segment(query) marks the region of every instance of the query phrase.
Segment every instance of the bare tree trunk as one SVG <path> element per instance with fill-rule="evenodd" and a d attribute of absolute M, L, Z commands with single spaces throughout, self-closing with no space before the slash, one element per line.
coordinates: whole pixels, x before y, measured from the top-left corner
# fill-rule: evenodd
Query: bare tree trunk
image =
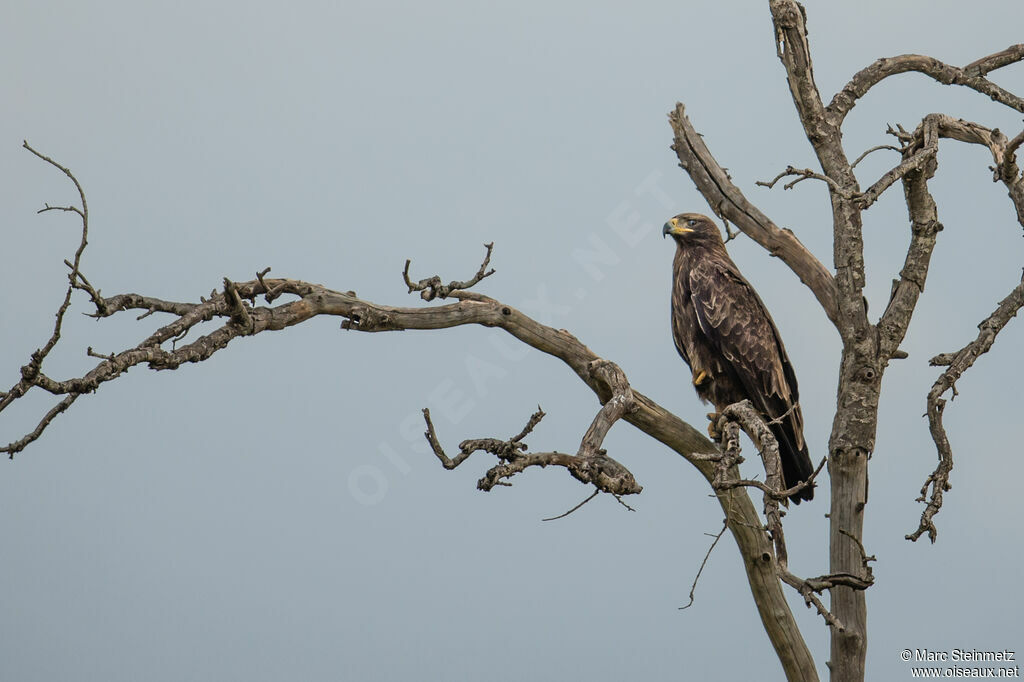
<path fill-rule="evenodd" d="M 844 351 L 844 369 L 841 374 L 837 409 L 829 450 L 829 473 L 831 480 L 830 531 L 830 573 L 860 575 L 865 569 L 865 558 L 862 548 L 864 510 L 867 501 L 868 459 L 877 421 L 877 391 L 851 380 L 860 359 L 855 353 Z M 831 588 L 831 613 L 845 625 L 843 630 L 832 629 L 829 667 L 833 682 L 859 681 L 864 679 L 867 644 L 867 614 L 864 590 L 838 585 Z"/>

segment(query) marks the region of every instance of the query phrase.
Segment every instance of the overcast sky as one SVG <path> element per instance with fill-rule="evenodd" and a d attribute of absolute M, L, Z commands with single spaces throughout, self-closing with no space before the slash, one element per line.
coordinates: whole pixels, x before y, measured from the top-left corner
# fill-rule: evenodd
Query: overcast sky
<path fill-rule="evenodd" d="M 765 2 L 332 3 L 66 2 L 12 0 L 0 28 L 0 219 L 1 385 L 14 385 L 20 368 L 49 335 L 79 228 L 72 216 L 35 210 L 76 200 L 68 179 L 19 148 L 23 139 L 71 168 L 87 190 L 93 222 L 82 271 L 107 295 L 129 291 L 186 301 L 264 268 L 384 303 L 418 305 L 401 284 L 402 264 L 412 257 L 414 276 L 468 277 L 493 239 L 496 274 L 479 289 L 576 335 L 598 354 L 622 365 L 634 386 L 703 430 L 705 412 L 671 343 L 668 316 L 672 244 L 657 233 L 665 218 L 683 211 L 710 212 L 674 159 L 666 113 L 680 100 L 713 152 L 751 199 L 832 267 L 827 195 L 820 183 L 804 182 L 789 192 L 754 186 L 788 165 L 815 165 L 790 99 Z M 599 404 L 561 363 L 484 328 L 360 335 L 324 319 L 234 343 L 206 363 L 160 374 L 139 368 L 78 402 L 28 450 L 0 467 L 0 677 L 6 680 L 546 680 L 779 679 L 782 673 L 760 624 L 731 537 L 710 558 L 691 609 L 679 611 L 722 514 L 704 481 L 686 461 L 623 423 L 614 428 L 605 445 L 645 486 L 632 514 L 604 495 L 565 520 L 541 523 L 590 494 L 561 470 L 530 471 L 509 487 L 481 494 L 474 484 L 491 462 L 479 454 L 452 473 L 443 470 L 421 441 L 420 408 L 433 405 L 440 439 L 452 452 L 462 438 L 514 435 L 539 403 L 549 415 L 527 441 L 534 450 L 574 451 Z M 878 583 L 868 593 L 870 679 L 910 679 L 902 648 L 1021 650 L 1020 401 L 1022 326 L 1016 321 L 961 382 L 946 418 L 957 461 L 935 544 L 905 542 L 922 509 L 914 500 L 936 458 L 921 414 L 936 371 L 926 360 L 972 340 L 976 325 L 1020 279 L 1024 244 L 1003 187 L 992 183 L 987 152 L 944 141 L 934 188 L 943 225 L 928 285 L 904 348 L 911 355 L 887 371 L 864 537 Z M 1023 39 L 1020 0 L 935 1 L 838 3 L 806 2 L 818 85 L 828 97 L 874 58 L 919 51 L 960 66 Z M 824 456 L 834 407 L 838 340 L 815 300 L 784 265 L 743 237 L 729 249 L 775 316 L 797 370 L 812 460 Z M 876 89 L 853 111 L 844 130 L 850 156 L 887 141 L 886 124 L 914 125 L 935 110 L 1016 133 L 1022 117 L 977 95 L 906 74 Z M 910 234 L 898 188 L 869 211 L 865 228 L 871 311 L 882 311 Z M 73 313 L 46 370 L 59 379 L 88 369 L 85 348 L 107 353 L 135 345 L 162 320 L 93 320 Z M 827 573 L 827 491 L 786 516 L 792 569 L 806 576 Z M 53 398 L 40 396 L 4 413 L 0 436 L 6 443 L 28 432 Z M 791 593 L 791 604 L 825 677 L 826 626 Z M 857 168 L 865 186 L 898 160 L 879 151 Z M 1022 94 L 1024 66 L 998 71 L 993 80 Z M 643 238 L 626 242 L 615 227 L 639 219 Z M 597 248 L 614 255 L 589 267 L 580 253 Z"/>

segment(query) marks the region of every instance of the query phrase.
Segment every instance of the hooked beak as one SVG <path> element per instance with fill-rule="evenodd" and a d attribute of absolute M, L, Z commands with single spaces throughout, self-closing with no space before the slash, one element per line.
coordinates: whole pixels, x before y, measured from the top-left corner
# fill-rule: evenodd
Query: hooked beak
<path fill-rule="evenodd" d="M 695 230 L 682 226 L 679 222 L 677 218 L 672 218 L 663 226 L 663 238 L 669 235 L 680 235 L 694 232 Z"/>

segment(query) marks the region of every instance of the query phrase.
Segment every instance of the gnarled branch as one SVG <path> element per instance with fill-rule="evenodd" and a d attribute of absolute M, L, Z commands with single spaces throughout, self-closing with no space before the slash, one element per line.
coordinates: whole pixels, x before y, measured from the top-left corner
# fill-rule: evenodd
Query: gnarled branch
<path fill-rule="evenodd" d="M 561 466 L 580 482 L 593 485 L 600 491 L 617 496 L 640 493 L 642 489 L 628 469 L 607 455 L 601 445 L 612 425 L 636 406 L 625 374 L 613 363 L 599 359 L 591 362 L 591 372 L 612 388 L 612 397 L 603 405 L 585 434 L 575 456 L 557 452 L 527 453 L 522 438 L 529 434 L 546 413 L 538 408 L 521 432 L 507 441 L 491 438 L 467 440 L 459 444 L 460 454 L 453 458 L 448 457 L 439 443 L 427 409 L 422 410 L 428 427 L 425 435 L 435 454 L 446 469 L 454 469 L 474 452 L 485 451 L 498 457 L 500 463 L 490 469 L 478 483 L 478 489 L 489 491 L 496 485 L 511 485 L 505 480 L 531 467 Z"/>
<path fill-rule="evenodd" d="M 443 299 L 458 292 L 467 290 L 495 272 L 494 268 L 488 269 L 494 245 L 492 242 L 485 245 L 486 255 L 480 267 L 473 277 L 465 281 L 454 280 L 446 285 L 442 284 L 441 278 L 436 275 L 422 279 L 415 283 L 410 280 L 409 269 L 411 265 L 411 260 L 407 258 L 403 272 L 403 278 L 408 288 L 409 293 L 418 291 L 425 302 L 439 298 Z"/>
<path fill-rule="evenodd" d="M 783 490 L 783 477 L 778 443 L 768 425 L 747 399 L 724 408 L 718 425 L 723 435 L 723 461 L 740 463 L 738 431 L 742 428 L 760 450 L 766 474 L 766 481 L 763 485 L 755 481 L 727 480 L 720 483 L 720 487 L 753 486 L 762 489 L 766 529 L 772 539 L 777 573 L 781 581 L 799 591 L 808 607 L 813 607 L 831 628 L 841 632 L 846 630 L 842 621 L 826 608 L 817 594 L 837 586 L 849 587 L 858 590 L 865 590 L 874 583 L 869 569 L 862 575 L 839 573 L 808 579 L 799 578 L 790 571 L 788 565 L 788 550 L 786 545 L 780 503 L 803 486 L 809 485 L 824 464 L 824 460 L 809 480 L 789 490 Z"/>
<path fill-rule="evenodd" d="M 916 501 L 927 502 L 917 529 L 905 537 L 914 542 L 925 532 L 933 544 L 938 534 L 933 519 L 943 505 L 943 493 L 950 489 L 949 475 L 953 467 L 952 451 L 942 422 L 946 401 L 942 396 L 948 390 L 955 390 L 955 383 L 975 362 L 981 355 L 989 351 L 999 333 L 1024 305 L 1024 278 L 999 304 L 995 311 L 978 325 L 980 331 L 975 340 L 954 353 L 935 356 L 930 362 L 933 366 L 946 365 L 947 369 L 940 375 L 928 393 L 927 410 L 930 432 L 935 443 L 939 460 L 937 467 L 927 478 Z"/>
<path fill-rule="evenodd" d="M 1000 87 L 983 77 L 995 69 L 1024 60 L 1024 44 L 1016 44 L 996 53 L 989 55 L 960 68 L 946 64 L 937 59 L 923 55 L 909 54 L 879 59 L 855 74 L 842 90 L 835 95 L 826 110 L 829 116 L 837 126 L 868 91 L 883 80 L 894 75 L 910 72 L 918 72 L 946 85 L 960 85 L 974 90 L 992 99 L 1018 111 L 1024 112 L 1024 99 Z"/>
<path fill-rule="evenodd" d="M 878 183 L 899 177 L 902 181 L 911 224 L 911 240 L 899 280 L 895 281 L 888 305 L 877 323 L 879 334 L 879 355 L 885 362 L 894 357 L 906 334 L 919 298 L 924 290 L 931 258 L 939 232 L 944 228 L 938 220 L 936 204 L 928 188 L 928 182 L 936 172 L 940 117 L 931 115 L 924 119 L 913 135 L 913 142 L 904 147 L 903 154 L 905 162 L 882 178 Z"/>

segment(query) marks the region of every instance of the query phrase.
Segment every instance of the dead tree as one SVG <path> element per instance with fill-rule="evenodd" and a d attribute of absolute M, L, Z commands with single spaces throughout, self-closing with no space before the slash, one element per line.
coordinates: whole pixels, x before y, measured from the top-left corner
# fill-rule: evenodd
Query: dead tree
<path fill-rule="evenodd" d="M 785 262 L 811 290 L 843 340 L 837 403 L 827 456 L 831 485 L 829 569 L 818 577 L 798 577 L 789 571 L 780 505 L 793 490 L 783 490 L 777 446 L 763 419 L 745 402 L 729 407 L 717 425 L 721 438 L 718 444 L 632 387 L 617 364 L 599 357 L 568 331 L 547 326 L 473 288 L 490 275 L 491 243 L 477 272 L 469 280 L 445 282 L 438 276 L 413 281 L 408 261 L 402 276 L 408 291 L 438 305 L 403 307 L 382 305 L 302 280 L 271 278 L 267 267 L 241 283 L 225 278 L 208 296 L 184 303 L 130 292 L 106 297 L 86 276 L 82 261 L 91 225 L 85 192 L 71 171 L 25 144 L 26 149 L 65 174 L 78 190 L 79 204 L 41 209 L 73 213 L 83 226 L 79 246 L 68 261 L 68 285 L 49 339 L 29 356 L 16 383 L 0 395 L 0 412 L 37 388 L 56 399 L 31 430 L 0 449 L 12 458 L 41 437 L 49 425 L 80 398 L 138 365 L 164 371 L 207 360 L 236 339 L 289 328 L 318 316 L 339 316 L 344 329 L 370 333 L 412 329 L 438 330 L 463 325 L 495 327 L 565 363 L 597 396 L 600 406 L 574 453 L 529 452 L 523 440 L 545 415 L 538 409 L 515 437 L 463 440 L 454 456 L 448 456 L 428 412 L 424 410 L 425 437 L 445 469 L 454 469 L 476 452 L 487 452 L 498 460 L 477 484 L 482 491 L 505 485 L 517 474 L 531 467 L 560 467 L 581 482 L 619 499 L 642 491 L 631 472 L 602 448 L 605 437 L 618 420 L 626 421 L 687 459 L 707 479 L 725 514 L 725 523 L 739 548 L 759 615 L 789 680 L 817 680 L 816 666 L 786 601 L 783 584 L 794 588 L 831 631 L 830 671 L 833 681 L 863 680 L 867 640 L 865 592 L 874 582 L 863 536 L 869 459 L 874 448 L 882 381 L 889 361 L 907 356 L 900 349 L 926 281 L 930 259 L 943 228 L 928 184 L 937 171 L 940 141 L 950 139 L 983 146 L 991 152 L 993 180 L 1003 184 L 1024 228 L 1024 178 L 1015 159 L 1024 131 L 1009 137 L 997 129 L 934 112 L 912 127 L 888 128 L 894 141 L 868 149 L 852 160 L 842 144 L 842 124 L 859 99 L 889 76 L 915 71 L 942 84 L 967 87 L 1003 106 L 1024 113 L 1024 100 L 986 78 L 992 71 L 1024 60 L 1024 45 L 1015 45 L 959 67 L 913 54 L 881 59 L 861 70 L 826 104 L 814 81 L 804 10 L 795 0 L 770 0 L 777 52 L 784 67 L 796 109 L 820 165 L 818 169 L 787 167 L 763 186 L 789 188 L 808 179 L 826 183 L 832 210 L 834 261 L 831 270 L 806 249 L 793 232 L 777 225 L 746 198 L 710 151 L 679 103 L 669 116 L 678 161 L 716 214 Z M 940 462 L 920 489 L 925 511 L 907 539 L 937 538 L 936 516 L 950 487 L 952 452 L 942 425 L 945 396 L 1024 304 L 1024 280 L 980 324 L 978 337 L 961 349 L 931 358 L 931 365 L 946 367 L 927 395 L 927 417 Z M 107 354 L 86 350 L 97 363 L 83 375 L 58 380 L 45 372 L 46 359 L 61 340 L 62 326 L 77 292 L 89 299 L 90 315 L 98 320 L 134 310 L 139 320 L 157 315 L 166 322 L 133 347 Z M 899 184 L 904 189 L 911 243 L 886 309 L 872 322 L 864 299 L 865 271 L 861 218 L 884 192 Z M 884 150 L 898 152 L 901 161 L 864 189 L 854 170 L 866 154 Z M 765 481 L 740 476 L 739 430 L 745 431 L 757 446 L 764 465 Z M 187 337 L 203 323 L 216 322 L 216 328 L 189 341 Z M 761 492 L 761 513 L 754 506 L 747 488 Z"/>

